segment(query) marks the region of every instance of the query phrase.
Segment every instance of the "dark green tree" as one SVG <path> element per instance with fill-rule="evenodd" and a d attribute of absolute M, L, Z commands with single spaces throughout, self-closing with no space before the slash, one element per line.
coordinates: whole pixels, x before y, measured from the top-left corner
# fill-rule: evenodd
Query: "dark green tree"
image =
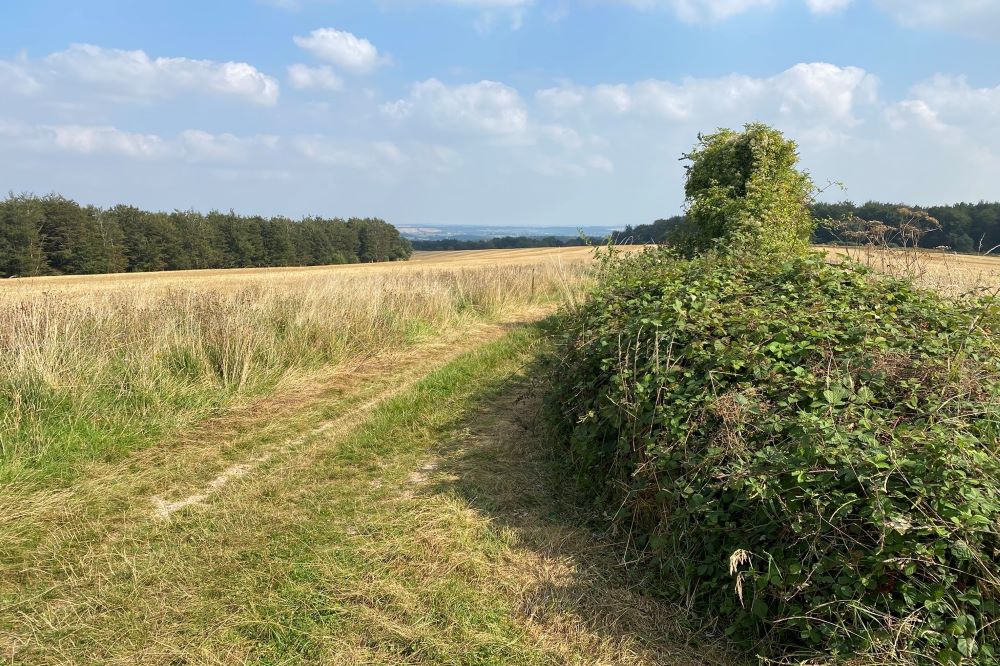
<path fill-rule="evenodd" d="M 45 219 L 39 200 L 26 196 L 16 196 L 11 194 L 7 200 L 0 202 L 0 277 L 45 275 L 51 271 L 45 258 L 40 230 Z"/>

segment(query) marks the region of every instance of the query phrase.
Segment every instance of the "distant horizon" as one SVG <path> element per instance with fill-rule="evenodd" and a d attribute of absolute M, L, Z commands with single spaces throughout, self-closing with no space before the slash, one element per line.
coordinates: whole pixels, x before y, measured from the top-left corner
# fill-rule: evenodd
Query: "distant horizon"
<path fill-rule="evenodd" d="M 42 194 L 34 192 L 15 192 L 9 189 L 3 198 L 13 195 L 35 197 L 59 196 L 74 201 L 81 206 L 105 210 L 121 205 L 156 213 L 169 214 L 174 211 L 191 212 L 202 215 L 231 212 L 246 217 L 285 218 L 296 222 L 311 218 L 338 219 L 358 219 L 371 218 L 380 219 L 399 229 L 442 229 L 467 228 L 527 230 L 532 229 L 562 229 L 569 230 L 584 229 L 621 230 L 629 226 L 650 224 L 656 221 L 685 215 L 683 210 L 667 214 L 661 214 L 648 219 L 611 223 L 587 223 L 581 224 L 546 221 L 542 223 L 532 224 L 521 222 L 448 222 L 444 223 L 430 222 L 398 222 L 379 215 L 362 213 L 341 214 L 335 213 L 316 213 L 295 214 L 263 212 L 232 207 L 217 207 L 206 209 L 191 207 L 172 207 L 152 208 L 129 202 L 120 201 L 112 204 L 98 204 L 52 191 Z M 893 201 L 886 199 L 853 200 L 849 198 L 827 198 L 817 198 L 817 203 L 862 205 L 872 203 L 913 207 L 923 209 L 1000 203 L 1000 198 L 975 201 L 938 202 L 929 205 L 906 201 Z"/>

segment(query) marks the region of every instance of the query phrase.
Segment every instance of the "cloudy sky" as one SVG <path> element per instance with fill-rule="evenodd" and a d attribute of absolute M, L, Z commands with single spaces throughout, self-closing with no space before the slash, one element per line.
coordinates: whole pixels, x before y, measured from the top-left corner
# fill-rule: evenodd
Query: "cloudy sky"
<path fill-rule="evenodd" d="M 269 214 L 377 215 L 399 224 L 613 225 L 644 222 L 681 211 L 683 154 L 700 132 L 762 119 L 799 141 L 804 165 L 819 183 L 841 181 L 847 189 L 825 197 L 927 204 L 1000 198 L 1000 0 L 212 0 L 35 0 L 6 4 L 0 30 L 0 187 L 6 190 L 64 194 L 87 204 L 130 203 L 150 208 L 231 209 Z"/>

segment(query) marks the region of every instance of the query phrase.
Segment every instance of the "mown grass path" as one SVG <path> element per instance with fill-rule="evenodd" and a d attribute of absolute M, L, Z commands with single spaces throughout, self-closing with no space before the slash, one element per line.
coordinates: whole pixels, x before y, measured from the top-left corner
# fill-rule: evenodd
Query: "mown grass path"
<path fill-rule="evenodd" d="M 524 371 L 540 341 L 540 329 L 527 323 L 545 314 L 537 310 L 503 324 L 477 326 L 460 337 L 423 344 L 399 358 L 373 358 L 354 370 L 215 419 L 180 442 L 139 453 L 119 465 L 92 468 L 74 488 L 0 492 L 0 526 L 9 537 L 0 547 L 0 657 L 14 663 L 207 664 L 729 664 L 729 657 L 711 645 L 692 646 L 675 610 L 634 593 L 616 571 L 614 546 L 591 532 L 557 490 L 558 466 L 533 423 L 538 404 Z M 197 499 L 164 514 L 161 506 L 193 497 Z"/>

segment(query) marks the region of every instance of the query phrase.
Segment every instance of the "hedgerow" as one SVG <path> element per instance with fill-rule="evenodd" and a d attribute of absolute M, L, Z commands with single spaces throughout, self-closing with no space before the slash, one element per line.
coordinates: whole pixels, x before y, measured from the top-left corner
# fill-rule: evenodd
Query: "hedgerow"
<path fill-rule="evenodd" d="M 666 249 L 616 260 L 587 304 L 568 319 L 550 405 L 585 487 L 618 509 L 615 519 L 658 573 L 660 590 L 724 619 L 729 634 L 776 658 L 853 655 L 869 662 L 996 663 L 1000 625 L 1000 463 L 997 458 L 1000 433 L 1000 365 L 995 301 L 968 308 L 856 265 L 828 265 L 815 256 L 778 262 L 729 260 L 715 256 L 682 261 Z"/>
<path fill-rule="evenodd" d="M 849 262 L 833 264 L 807 252 L 809 178 L 795 170 L 796 146 L 765 126 L 751 125 L 742 133 L 723 131 L 701 139 L 687 183 L 690 226 L 674 239 L 682 245 L 625 257 L 608 256 L 589 300 L 565 316 L 548 407 L 558 436 L 566 441 L 583 487 L 609 507 L 661 592 L 718 618 L 729 635 L 771 660 L 789 663 L 1000 663 L 1000 303 L 993 297 L 958 302 Z"/>

